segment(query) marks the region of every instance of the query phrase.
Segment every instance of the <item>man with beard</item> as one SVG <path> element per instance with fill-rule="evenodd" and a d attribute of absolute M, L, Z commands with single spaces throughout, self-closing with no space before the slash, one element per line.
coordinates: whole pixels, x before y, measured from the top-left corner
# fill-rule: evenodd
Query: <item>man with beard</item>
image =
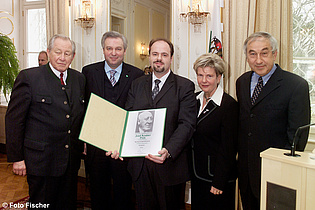
<path fill-rule="evenodd" d="M 153 73 L 137 79 L 133 82 L 129 93 L 126 105 L 126 110 L 142 110 L 156 108 L 167 108 L 166 118 L 163 143 L 163 147 L 158 153 L 161 155 L 157 156 L 149 154 L 144 158 L 131 158 L 129 161 L 128 170 L 131 174 L 134 183 L 136 194 L 136 198 L 139 210 L 152 209 L 181 209 L 181 205 L 184 204 L 184 191 L 185 183 L 189 178 L 188 159 L 187 155 L 188 149 L 187 147 L 195 128 L 197 112 L 194 90 L 194 83 L 187 79 L 173 73 L 170 69 L 174 51 L 173 44 L 169 41 L 163 38 L 151 40 L 149 47 L 149 58 Z M 111 156 L 118 159 L 119 154 L 115 151 Z"/>

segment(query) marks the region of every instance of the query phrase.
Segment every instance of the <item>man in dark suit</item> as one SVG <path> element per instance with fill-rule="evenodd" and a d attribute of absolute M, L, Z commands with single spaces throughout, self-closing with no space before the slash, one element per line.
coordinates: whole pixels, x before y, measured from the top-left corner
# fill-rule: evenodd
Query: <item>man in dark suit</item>
<path fill-rule="evenodd" d="M 266 32 L 257 32 L 248 37 L 244 43 L 244 52 L 246 55 L 247 61 L 252 71 L 245 73 L 239 77 L 236 83 L 236 92 L 240 107 L 239 129 L 239 153 L 238 157 L 239 165 L 239 183 L 242 201 L 244 209 L 260 209 L 260 195 L 261 165 L 260 152 L 272 147 L 285 149 L 289 149 L 292 144 L 294 135 L 298 127 L 305 125 L 310 123 L 310 104 L 308 83 L 302 78 L 292 73 L 282 70 L 279 65 L 274 64 L 277 54 L 277 43 L 276 39 Z M 302 134 L 296 149 L 303 151 L 307 142 L 308 130 Z"/>
<path fill-rule="evenodd" d="M 87 82 L 86 89 L 86 98 L 89 99 L 92 92 L 93 93 L 113 103 L 122 108 L 125 108 L 127 97 L 132 81 L 140 76 L 144 75 L 143 71 L 135 67 L 123 62 L 127 47 L 127 39 L 121 34 L 114 31 L 111 31 L 104 33 L 101 42 L 105 59 L 105 61 L 91 64 L 83 67 L 82 72 L 86 77 Z M 87 144 L 86 168 L 90 179 L 90 186 L 92 209 L 104 209 L 105 207 L 109 209 L 131 209 L 131 178 L 127 170 L 127 162 L 116 160 L 106 156 L 106 152 L 91 145 Z M 113 200 L 111 194 L 111 180 L 113 180 Z M 104 139 L 104 141 L 110 141 L 110 139 Z"/>
<path fill-rule="evenodd" d="M 144 158 L 131 158 L 129 162 L 128 169 L 131 174 L 135 188 L 138 209 L 180 209 L 184 202 L 183 192 L 186 182 L 189 178 L 188 159 L 187 155 L 188 149 L 187 147 L 193 134 L 196 123 L 197 110 L 196 105 L 197 105 L 194 92 L 194 84 L 190 80 L 174 74 L 170 69 L 174 51 L 173 44 L 169 41 L 165 39 L 156 39 L 150 41 L 149 48 L 149 56 L 150 64 L 153 69 L 153 74 L 142 77 L 133 82 L 129 93 L 126 105 L 126 109 L 131 110 L 140 110 L 156 108 L 167 108 L 163 145 L 162 150 L 158 152 L 161 156 L 155 156 L 150 154 Z"/>
<path fill-rule="evenodd" d="M 77 175 L 80 165 L 80 156 L 83 150 L 83 143 L 78 138 L 81 127 L 84 114 L 84 102 L 85 80 L 84 75 L 77 71 L 69 68 L 75 54 L 75 43 L 65 36 L 61 35 L 54 35 L 50 40 L 49 45 L 47 50 L 50 62 L 43 66 L 22 70 L 16 79 L 11 96 L 6 115 L 5 123 L 6 133 L 6 142 L 8 162 L 13 162 L 13 172 L 19 175 L 27 175 L 27 179 L 29 186 L 30 203 L 34 204 L 42 204 L 52 209 L 76 209 L 77 181 Z M 45 206 L 36 206 L 40 208 L 45 208 Z"/>

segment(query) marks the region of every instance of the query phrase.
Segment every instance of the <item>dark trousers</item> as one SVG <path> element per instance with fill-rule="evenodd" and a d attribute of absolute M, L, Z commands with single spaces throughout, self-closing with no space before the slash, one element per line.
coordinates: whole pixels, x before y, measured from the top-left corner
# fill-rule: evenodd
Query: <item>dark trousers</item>
<path fill-rule="evenodd" d="M 77 192 L 77 177 L 78 171 L 72 172 L 67 168 L 65 175 L 57 177 L 47 176 L 41 176 L 27 175 L 27 179 L 29 186 L 29 193 L 30 197 L 29 202 L 32 204 L 49 204 L 49 209 L 53 209 L 60 210 L 64 209 L 67 210 L 71 209 L 76 210 Z M 37 208 L 35 205 L 34 208 L 32 206 L 28 209 L 44 209 L 45 208 Z"/>
<path fill-rule="evenodd" d="M 156 171 L 156 164 L 149 160 L 145 159 L 145 161 L 140 176 L 136 182 L 134 183 L 135 187 L 138 210 L 178 210 L 183 209 L 185 192 L 185 183 L 180 184 L 171 186 L 163 186 L 162 181 L 163 177 L 159 177 Z"/>
<path fill-rule="evenodd" d="M 210 192 L 211 187 L 212 183 L 201 180 L 194 177 L 191 181 L 191 209 L 194 210 L 204 209 L 213 210 L 223 209 L 226 210 L 234 210 L 235 208 L 235 181 L 231 183 L 228 183 L 223 192 L 221 195 L 215 195 Z"/>
<path fill-rule="evenodd" d="M 88 163 L 89 173 L 92 209 L 95 210 L 111 209 L 113 210 L 117 209 L 122 210 L 127 210 L 134 209 L 131 199 L 131 188 L 132 184 L 131 177 L 127 170 L 127 164 L 126 160 L 122 161 L 120 160 L 116 160 L 106 156 L 104 151 L 96 148 L 96 152 L 94 157 L 92 161 Z"/>
<path fill-rule="evenodd" d="M 244 189 L 240 188 L 241 199 L 242 201 L 243 210 L 259 210 L 260 208 L 260 198 L 258 198 L 254 195 L 250 186 L 250 183 L 247 184 L 247 189 Z"/>

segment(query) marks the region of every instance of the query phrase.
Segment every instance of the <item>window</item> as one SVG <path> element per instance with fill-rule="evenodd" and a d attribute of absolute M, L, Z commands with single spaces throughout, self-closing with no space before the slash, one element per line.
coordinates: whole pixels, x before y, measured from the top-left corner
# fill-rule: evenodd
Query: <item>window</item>
<path fill-rule="evenodd" d="M 310 90 L 311 108 L 312 113 L 311 122 L 315 124 L 315 0 L 292 0 L 293 9 L 292 14 L 293 12 L 293 71 L 304 78 L 308 81 Z M 315 134 L 315 129 L 310 131 Z"/>
<path fill-rule="evenodd" d="M 38 66 L 38 55 L 40 51 L 47 49 L 46 26 L 46 18 L 45 1 L 41 0 L 28 0 L 23 3 L 23 8 L 24 32 L 25 36 L 24 37 L 24 53 L 23 66 L 20 67 L 24 68 L 22 69 L 31 67 Z"/>

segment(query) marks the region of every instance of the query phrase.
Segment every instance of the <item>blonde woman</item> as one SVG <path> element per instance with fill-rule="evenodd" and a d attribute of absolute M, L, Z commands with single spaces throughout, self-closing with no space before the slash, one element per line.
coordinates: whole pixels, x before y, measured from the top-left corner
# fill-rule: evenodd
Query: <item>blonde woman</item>
<path fill-rule="evenodd" d="M 191 205 L 192 209 L 234 209 L 235 193 L 235 183 L 237 171 L 236 167 L 237 135 L 238 109 L 238 104 L 231 96 L 224 92 L 222 88 L 219 84 L 226 67 L 224 62 L 217 54 L 203 54 L 194 62 L 194 69 L 197 75 L 197 82 L 202 91 L 195 94 L 198 101 L 198 117 L 196 130 L 193 136 L 192 143 L 192 163 L 193 175 L 191 183 L 192 191 L 192 201 Z"/>

